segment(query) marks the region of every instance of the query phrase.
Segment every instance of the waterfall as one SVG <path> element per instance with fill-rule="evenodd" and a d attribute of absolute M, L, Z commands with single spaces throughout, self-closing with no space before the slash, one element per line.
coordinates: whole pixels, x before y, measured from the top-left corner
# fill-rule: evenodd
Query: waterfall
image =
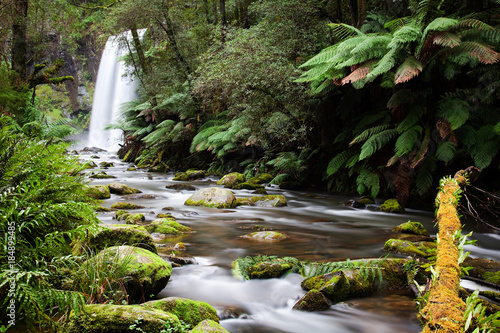
<path fill-rule="evenodd" d="M 120 61 L 120 57 L 126 54 L 129 50 L 119 41 L 124 38 L 131 41 L 131 33 L 127 32 L 118 36 L 111 36 L 106 43 L 100 62 L 92 107 L 87 145 L 104 149 L 115 152 L 119 149 L 119 145 L 122 141 L 122 131 L 118 129 L 105 130 L 105 125 L 117 123 L 119 116 L 119 109 L 122 104 L 133 100 L 137 98 L 137 80 L 133 80 L 130 76 L 123 76 L 128 72 L 130 72 L 124 62 Z M 140 37 L 144 34 L 145 30 L 141 30 Z"/>

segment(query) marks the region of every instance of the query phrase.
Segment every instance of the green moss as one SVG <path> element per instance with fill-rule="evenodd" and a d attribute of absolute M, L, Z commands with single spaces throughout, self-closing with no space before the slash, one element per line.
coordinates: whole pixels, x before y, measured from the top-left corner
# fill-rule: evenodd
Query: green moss
<path fill-rule="evenodd" d="M 144 206 L 139 205 L 131 203 L 125 202 L 118 202 L 111 205 L 111 208 L 118 209 L 137 209 L 144 208 Z"/>
<path fill-rule="evenodd" d="M 239 205 L 262 206 L 267 207 L 279 207 L 286 206 L 287 202 L 286 198 L 282 195 L 266 195 L 262 196 L 256 196 L 249 198 L 240 198 L 236 199 L 236 204 Z"/>
<path fill-rule="evenodd" d="M 378 211 L 393 213 L 404 213 L 405 211 L 404 209 L 398 201 L 397 199 L 387 199 L 383 204 L 379 206 Z"/>
<path fill-rule="evenodd" d="M 159 333 L 166 328 L 170 328 L 176 331 L 181 327 L 179 320 L 174 314 L 169 313 L 159 310 L 148 309 L 141 306 L 133 305 L 89 304 L 91 305 L 85 305 L 81 314 L 77 315 L 73 312 L 70 314 L 68 323 L 64 329 L 64 333 L 106 333 L 139 332 L 135 328 L 140 328 L 142 332 Z"/>
<path fill-rule="evenodd" d="M 265 278 L 276 278 L 291 270 L 296 271 L 299 263 L 298 259 L 291 257 L 287 257 L 279 258 L 275 256 L 257 256 L 253 257 L 247 256 L 248 257 L 237 258 L 232 265 L 232 272 L 235 277 L 239 279 L 246 280 L 256 278 L 264 279 Z"/>
<path fill-rule="evenodd" d="M 190 333 L 229 333 L 229 331 L 228 331 L 221 326 L 215 321 L 209 319 L 205 319 L 190 331 Z"/>
<path fill-rule="evenodd" d="M 127 211 L 123 210 L 118 210 L 115 214 L 115 219 L 119 220 L 117 221 L 124 220 L 125 220 L 128 215 L 130 215 L 131 214 Z"/>
<path fill-rule="evenodd" d="M 86 190 L 88 195 L 98 199 L 109 199 L 111 196 L 110 189 L 105 185 L 91 185 L 86 188 Z"/>
<path fill-rule="evenodd" d="M 237 172 L 233 172 L 224 176 L 219 180 L 215 183 L 218 185 L 224 185 L 224 187 L 229 188 L 233 188 L 237 185 L 246 181 L 245 176 L 242 174 Z"/>
<path fill-rule="evenodd" d="M 272 181 L 274 177 L 271 174 L 267 173 L 263 173 L 258 176 L 250 179 L 247 181 L 252 183 L 259 184 L 268 183 Z"/>
<path fill-rule="evenodd" d="M 201 170 L 197 170 L 191 169 L 184 172 L 180 172 L 175 174 L 175 176 L 172 180 L 180 181 L 184 181 L 193 180 L 205 177 L 205 171 Z"/>
<path fill-rule="evenodd" d="M 329 309 L 331 304 L 330 303 L 323 293 L 316 289 L 312 289 L 305 294 L 293 307 L 294 310 L 307 311 L 323 311 Z"/>
<path fill-rule="evenodd" d="M 346 299 L 350 291 L 350 283 L 342 271 L 335 271 L 322 275 L 309 278 L 304 280 L 301 285 L 303 289 L 307 290 L 311 290 L 316 289 L 320 291 L 330 300 L 334 302 L 340 302 Z"/>
<path fill-rule="evenodd" d="M 194 232 L 194 230 L 177 222 L 172 216 L 168 216 L 170 217 L 157 219 L 153 221 L 150 225 L 146 226 L 147 230 L 152 233 L 154 232 L 166 235 L 179 235 L 185 233 L 190 233 Z"/>
<path fill-rule="evenodd" d="M 142 304 L 143 307 L 158 309 L 176 315 L 181 320 L 187 324 L 188 324 L 191 329 L 205 319 L 209 319 L 218 323 L 219 321 L 216 310 L 210 304 L 200 301 L 196 301 L 184 298 L 174 297 L 170 297 L 164 299 L 147 302 Z"/>
<path fill-rule="evenodd" d="M 142 213 L 138 213 L 136 214 L 128 214 L 125 219 L 126 223 L 129 224 L 135 225 L 145 221 L 145 215 Z"/>
<path fill-rule="evenodd" d="M 232 188 L 239 190 L 244 189 L 251 190 L 255 190 L 258 188 L 263 188 L 262 185 L 255 184 L 255 183 L 248 182 L 244 182 L 242 183 L 237 184 Z"/>
<path fill-rule="evenodd" d="M 97 173 L 92 173 L 89 177 L 89 178 L 96 179 L 107 179 L 116 178 L 115 176 L 109 175 L 102 171 Z"/>
<path fill-rule="evenodd" d="M 420 222 L 418 222 L 408 221 L 393 228 L 392 231 L 393 232 L 411 234 L 425 236 L 430 236 L 430 235 Z"/>
<path fill-rule="evenodd" d="M 143 192 L 135 188 L 133 188 L 125 184 L 120 183 L 116 182 L 114 182 L 109 184 L 108 185 L 111 193 L 116 194 L 130 194 L 141 193 Z"/>
<path fill-rule="evenodd" d="M 289 237 L 285 234 L 274 231 L 257 231 L 241 237 L 259 241 L 279 241 L 287 238 Z"/>
<path fill-rule="evenodd" d="M 384 250 L 391 252 L 408 255 L 415 256 L 419 256 L 425 258 L 435 255 L 436 246 L 436 242 L 425 242 L 427 241 L 419 242 L 413 242 L 405 240 L 395 239 L 389 239 L 384 245 Z"/>

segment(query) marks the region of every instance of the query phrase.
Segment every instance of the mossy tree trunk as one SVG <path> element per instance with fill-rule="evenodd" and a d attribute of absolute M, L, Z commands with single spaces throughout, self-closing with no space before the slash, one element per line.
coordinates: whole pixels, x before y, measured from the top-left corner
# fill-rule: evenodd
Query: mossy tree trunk
<path fill-rule="evenodd" d="M 460 172 L 453 178 L 446 178 L 442 180 L 436 200 L 438 207 L 437 214 L 437 218 L 439 229 L 439 240 L 437 248 L 437 256 L 435 268 L 435 277 L 430 287 L 428 302 L 420 312 L 420 316 L 423 321 L 424 325 L 423 333 L 438 332 L 451 332 L 455 333 L 464 331 L 464 318 L 465 304 L 459 296 L 461 269 L 459 265 L 459 258 L 460 254 L 456 237 L 457 233 L 461 228 L 461 224 L 457 211 L 457 207 L 459 199 L 460 187 L 466 183 L 466 179 Z"/>
<path fill-rule="evenodd" d="M 27 26 L 28 4 L 28 0 L 16 0 L 12 2 L 12 36 L 11 61 L 12 69 L 19 75 L 14 78 L 14 86 L 19 88 L 26 82 L 27 76 L 26 56 L 27 54 Z"/>

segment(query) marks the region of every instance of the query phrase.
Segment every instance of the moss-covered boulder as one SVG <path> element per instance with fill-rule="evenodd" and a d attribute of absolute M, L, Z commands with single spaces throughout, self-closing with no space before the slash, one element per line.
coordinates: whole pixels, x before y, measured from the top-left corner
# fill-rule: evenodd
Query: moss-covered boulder
<path fill-rule="evenodd" d="M 118 202 L 113 204 L 112 203 L 111 208 L 112 208 L 120 210 L 131 209 L 137 209 L 144 208 L 144 206 L 139 205 L 127 202 Z"/>
<path fill-rule="evenodd" d="M 219 208 L 232 208 L 236 207 L 236 199 L 233 193 L 229 190 L 221 188 L 215 187 L 208 187 L 210 188 L 205 188 L 198 191 L 188 198 L 184 204 L 190 206 L 201 206 Z"/>
<path fill-rule="evenodd" d="M 430 235 L 429 233 L 420 222 L 418 222 L 408 221 L 397 226 L 392 229 L 392 232 L 399 233 L 410 234 L 429 237 Z"/>
<path fill-rule="evenodd" d="M 126 217 L 131 214 L 127 211 L 123 210 L 118 210 L 117 212 L 116 210 L 115 216 L 112 218 L 120 221 L 122 220 L 125 221 Z"/>
<path fill-rule="evenodd" d="M 342 301 L 346 299 L 349 293 L 350 285 L 349 281 L 342 271 L 335 271 L 329 273 L 304 279 L 301 284 L 301 287 L 305 290 L 309 291 L 313 290 L 317 290 L 324 294 L 331 301 L 336 303 Z"/>
<path fill-rule="evenodd" d="M 234 188 L 235 185 L 245 182 L 246 180 L 245 176 L 242 174 L 237 172 L 233 172 L 226 175 L 216 182 L 217 185 L 224 185 L 224 187 L 229 188 Z"/>
<path fill-rule="evenodd" d="M 229 333 L 229 331 L 228 331 L 222 327 L 219 323 L 213 320 L 207 319 L 201 322 L 189 332 L 192 333 L 208 333 L 206 332 L 213 333 Z"/>
<path fill-rule="evenodd" d="M 232 264 L 232 273 L 234 277 L 242 280 L 259 279 L 276 278 L 281 276 L 286 272 L 294 272 L 298 271 L 299 263 L 300 263 L 298 259 L 291 257 L 285 257 L 281 258 L 274 256 L 248 256 L 246 257 L 237 258 Z"/>
<path fill-rule="evenodd" d="M 161 310 L 148 308 L 136 305 L 89 304 L 83 307 L 83 312 L 77 315 L 73 310 L 71 313 L 69 319 L 63 330 L 64 333 L 133 333 L 138 332 L 159 333 L 167 331 L 180 332 L 181 324 L 178 318 L 173 314 Z"/>
<path fill-rule="evenodd" d="M 103 250 L 93 257 L 92 257 L 82 264 L 83 270 L 88 265 L 106 267 L 106 262 L 114 263 L 118 260 L 121 260 L 124 266 L 120 271 L 122 276 L 116 278 L 122 278 L 123 283 L 129 297 L 129 303 L 141 303 L 148 300 L 160 292 L 167 284 L 170 278 L 172 270 L 171 265 L 156 254 L 152 252 L 138 247 L 130 246 L 114 246 Z"/>
<path fill-rule="evenodd" d="M 166 185 L 165 188 L 169 189 L 173 189 L 179 191 L 185 190 L 188 191 L 196 191 L 196 187 L 193 186 L 189 184 L 181 183 L 182 184 L 178 184 Z"/>
<path fill-rule="evenodd" d="M 145 226 L 147 230 L 151 233 L 158 233 L 164 235 L 180 235 L 186 233 L 191 233 L 196 232 L 191 228 L 183 225 L 177 222 L 174 217 L 170 216 L 169 217 L 156 219 L 149 225 Z"/>
<path fill-rule="evenodd" d="M 286 198 L 282 195 L 265 195 L 263 196 L 256 196 L 248 198 L 238 198 L 236 202 L 238 206 L 239 205 L 244 205 L 264 207 L 280 207 L 287 206 L 287 202 Z"/>
<path fill-rule="evenodd" d="M 206 174 L 204 170 L 199 170 L 191 169 L 184 172 L 180 172 L 176 173 L 174 178 L 173 179 L 173 180 L 178 181 L 186 181 L 199 179 L 203 178 L 207 175 Z"/>
<path fill-rule="evenodd" d="M 330 308 L 331 304 L 325 295 L 319 291 L 314 289 L 307 292 L 303 297 L 299 299 L 293 307 L 294 310 L 307 311 L 322 311 L 326 310 Z"/>
<path fill-rule="evenodd" d="M 255 177 L 250 178 L 248 181 L 248 182 L 257 184 L 261 184 L 268 183 L 272 181 L 274 177 L 271 174 L 267 173 L 263 173 Z"/>
<path fill-rule="evenodd" d="M 435 242 L 423 241 L 414 242 L 406 240 L 398 239 L 389 239 L 384 245 L 384 250 L 389 252 L 401 254 L 426 258 L 436 255 L 436 249 L 437 247 Z"/>
<path fill-rule="evenodd" d="M 100 167 L 105 168 L 114 167 L 114 164 L 112 162 L 108 162 L 104 161 L 102 162 L 100 162 L 99 165 Z"/>
<path fill-rule="evenodd" d="M 145 215 L 142 213 L 138 213 L 134 214 L 128 214 L 125 219 L 127 225 L 128 224 L 133 225 L 137 225 L 145 221 Z"/>
<path fill-rule="evenodd" d="M 149 172 L 167 172 L 170 168 L 167 164 L 161 163 L 158 164 L 149 168 L 148 171 Z"/>
<path fill-rule="evenodd" d="M 141 226 L 118 224 L 112 225 L 101 226 L 99 231 L 95 235 L 88 237 L 85 241 L 76 242 L 74 249 L 75 254 L 79 255 L 89 250 L 92 253 L 97 253 L 109 247 L 120 245 L 127 245 L 139 247 L 150 251 L 156 254 L 158 253 L 152 238 L 145 228 Z"/>
<path fill-rule="evenodd" d="M 289 238 L 286 234 L 275 231 L 257 231 L 255 232 L 241 236 L 240 237 L 248 239 L 255 241 L 280 241 Z"/>
<path fill-rule="evenodd" d="M 392 213 L 403 213 L 405 212 L 404 208 L 399 202 L 397 199 L 387 199 L 383 204 L 379 206 L 378 211 Z"/>
<path fill-rule="evenodd" d="M 161 310 L 175 315 L 182 321 L 187 324 L 192 328 L 199 324 L 202 320 L 209 319 L 218 323 L 219 321 L 216 310 L 212 306 L 207 303 L 178 297 L 169 297 L 163 299 L 151 301 L 141 304 L 141 306 L 148 308 Z"/>
<path fill-rule="evenodd" d="M 103 171 L 99 172 L 95 172 L 97 173 L 92 172 L 89 176 L 89 178 L 96 179 L 109 179 L 116 178 L 115 176 L 109 175 Z"/>
<path fill-rule="evenodd" d="M 109 189 L 112 194 L 118 194 L 123 195 L 121 194 L 126 194 L 143 193 L 139 189 L 133 188 L 125 184 L 115 182 L 108 184 Z"/>
<path fill-rule="evenodd" d="M 91 185 L 86 188 L 86 190 L 87 194 L 92 197 L 99 199 L 109 199 L 111 196 L 110 189 L 105 185 Z"/>
<path fill-rule="evenodd" d="M 259 188 L 263 188 L 263 186 L 261 185 L 249 182 L 245 182 L 237 184 L 233 187 L 233 188 L 237 190 L 245 189 L 248 190 L 255 190 Z"/>
<path fill-rule="evenodd" d="M 467 257 L 462 264 L 463 267 L 472 267 L 472 269 L 468 271 L 468 275 L 474 278 L 479 279 L 498 286 L 500 286 L 500 262 L 494 260 L 481 258 L 475 258 Z"/>

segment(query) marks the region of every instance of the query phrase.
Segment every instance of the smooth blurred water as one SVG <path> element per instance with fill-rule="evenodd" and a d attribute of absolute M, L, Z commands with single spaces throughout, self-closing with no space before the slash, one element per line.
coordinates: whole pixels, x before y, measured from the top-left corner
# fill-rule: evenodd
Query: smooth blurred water
<path fill-rule="evenodd" d="M 329 310 L 315 313 L 296 311 L 291 309 L 294 304 L 305 292 L 300 287 L 301 277 L 295 273 L 281 279 L 241 281 L 231 276 L 231 263 L 238 257 L 250 255 L 267 255 L 292 256 L 303 260 L 320 261 L 336 261 L 348 259 L 375 258 L 387 255 L 382 249 L 394 226 L 409 220 L 422 222 L 430 233 L 435 233 L 433 218 L 433 212 L 408 210 L 406 214 L 390 214 L 361 209 L 355 209 L 343 206 L 343 202 L 352 197 L 317 192 L 293 191 L 267 188 L 268 194 L 283 194 L 288 200 L 288 206 L 279 208 L 250 207 L 246 206 L 225 210 L 210 208 L 184 206 L 184 201 L 195 192 L 166 189 L 166 185 L 180 183 L 172 180 L 174 175 L 170 173 L 150 173 L 142 170 L 126 171 L 130 164 L 121 162 L 113 155 L 100 153 L 100 159 L 93 159 L 97 164 L 101 161 L 113 162 L 115 166 L 104 171 L 118 179 L 95 180 L 92 184 L 107 184 L 113 181 L 118 181 L 139 189 L 145 194 L 155 195 L 156 199 L 132 199 L 126 196 L 112 195 L 111 199 L 103 200 L 103 206 L 110 207 L 113 202 L 130 201 L 147 207 L 136 211 L 145 213 L 147 222 L 154 220 L 157 214 L 169 212 L 181 223 L 195 229 L 196 233 L 159 241 L 159 245 L 169 246 L 181 241 L 187 245 L 187 251 L 181 255 L 192 257 L 197 264 L 174 268 L 170 282 L 158 297 L 176 296 L 205 301 L 215 307 L 222 318 L 221 325 L 231 332 L 337 332 L 341 333 L 372 332 L 420 332 L 421 328 L 416 318 L 415 303 L 411 294 L 404 292 L 377 295 L 334 305 Z M 500 260 L 499 235 L 474 234 L 473 238 L 478 239 L 478 246 L 467 248 L 475 256 Z M 255 242 L 239 237 L 251 232 L 240 227 L 262 225 L 287 234 L 290 238 L 277 242 Z M 210 178 L 189 182 L 198 189 L 215 185 L 216 178 Z M 112 218 L 115 213 L 99 213 L 103 223 L 117 223 Z M 232 190 L 238 198 L 252 196 L 249 190 Z M 158 253 L 165 255 L 172 253 L 161 246 Z M 91 158 L 82 155 L 83 160 Z"/>

